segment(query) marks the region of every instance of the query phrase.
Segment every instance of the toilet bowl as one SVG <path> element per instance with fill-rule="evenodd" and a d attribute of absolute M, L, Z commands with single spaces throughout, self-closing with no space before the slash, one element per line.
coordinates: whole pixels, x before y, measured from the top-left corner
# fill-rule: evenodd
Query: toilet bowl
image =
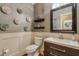
<path fill-rule="evenodd" d="M 42 38 L 40 37 L 35 37 L 34 42 L 35 43 L 26 47 L 26 51 L 27 55 L 32 56 L 38 51 L 42 43 Z"/>

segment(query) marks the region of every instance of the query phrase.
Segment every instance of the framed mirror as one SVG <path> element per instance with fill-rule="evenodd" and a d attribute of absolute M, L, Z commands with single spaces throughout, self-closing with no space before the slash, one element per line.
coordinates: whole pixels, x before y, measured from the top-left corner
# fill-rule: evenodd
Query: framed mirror
<path fill-rule="evenodd" d="M 54 32 L 62 32 L 66 33 L 64 32 L 69 33 L 76 33 L 77 31 L 77 27 L 76 29 L 77 24 L 77 20 L 76 22 L 77 18 L 76 15 L 77 17 L 76 12 L 76 8 L 77 10 L 76 5 L 75 3 L 71 3 L 69 4 L 63 5 L 59 7 L 52 9 L 50 14 L 51 16 L 51 31 Z"/>

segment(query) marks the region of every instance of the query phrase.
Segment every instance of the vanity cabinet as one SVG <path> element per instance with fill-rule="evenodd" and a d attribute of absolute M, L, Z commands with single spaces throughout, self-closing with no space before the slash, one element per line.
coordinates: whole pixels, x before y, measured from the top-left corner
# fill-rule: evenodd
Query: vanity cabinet
<path fill-rule="evenodd" d="M 45 48 L 44 55 L 47 56 L 79 56 L 79 50 L 67 47 L 56 44 L 47 42 L 44 42 L 44 50 Z"/>

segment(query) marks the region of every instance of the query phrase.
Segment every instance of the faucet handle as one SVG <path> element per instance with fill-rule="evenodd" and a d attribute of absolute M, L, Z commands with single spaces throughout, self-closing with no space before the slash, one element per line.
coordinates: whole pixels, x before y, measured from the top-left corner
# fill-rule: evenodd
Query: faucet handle
<path fill-rule="evenodd" d="M 59 39 L 64 39 L 63 35 L 61 34 L 59 34 Z"/>

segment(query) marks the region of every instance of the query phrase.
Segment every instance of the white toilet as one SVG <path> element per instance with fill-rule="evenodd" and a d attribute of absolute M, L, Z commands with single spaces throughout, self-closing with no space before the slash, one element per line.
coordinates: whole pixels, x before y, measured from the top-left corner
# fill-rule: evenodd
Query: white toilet
<path fill-rule="evenodd" d="M 28 56 L 34 56 L 35 54 L 39 49 L 43 42 L 43 38 L 39 37 L 35 37 L 34 42 L 35 43 L 26 47 L 26 52 Z"/>

